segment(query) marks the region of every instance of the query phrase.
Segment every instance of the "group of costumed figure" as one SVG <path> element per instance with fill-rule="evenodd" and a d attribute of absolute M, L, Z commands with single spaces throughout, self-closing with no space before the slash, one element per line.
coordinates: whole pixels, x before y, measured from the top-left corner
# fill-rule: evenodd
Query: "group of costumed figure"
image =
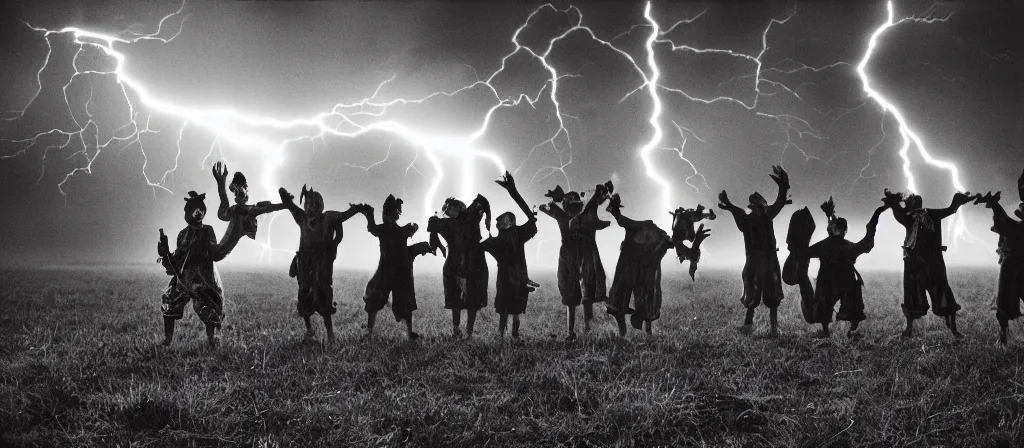
<path fill-rule="evenodd" d="M 440 215 L 428 218 L 428 241 L 410 242 L 420 227 L 415 223 L 400 224 L 403 200 L 390 195 L 384 201 L 379 225 L 372 205 L 352 204 L 343 212 L 326 210 L 321 193 L 303 186 L 297 205 L 293 194 L 281 187 L 280 203 L 262 202 L 250 205 L 245 176 L 239 171 L 227 185 L 228 169 L 220 162 L 213 167 L 220 200 L 217 217 L 229 224 L 219 242 L 212 227 L 203 223 L 206 214 L 205 195 L 190 191 L 184 207 L 187 226 L 179 232 L 173 253 L 161 228 L 158 246 L 159 261 L 172 277 L 162 298 L 166 346 L 172 342 L 175 324 L 189 302 L 205 326 L 209 343 L 216 346 L 223 317 L 223 291 L 214 263 L 225 259 L 244 236 L 255 239 L 258 216 L 287 209 L 300 229 L 299 246 L 288 271 L 298 284 L 297 311 L 304 321 L 308 337 L 315 335 L 311 315 L 321 315 L 329 341 L 334 339 L 332 316 L 337 310 L 332 284 L 333 268 L 346 221 L 358 214 L 365 216 L 368 232 L 379 240 L 380 254 L 376 271 L 367 284 L 363 295 L 367 334 L 372 336 L 378 314 L 389 302 L 396 322 L 404 322 L 408 338 L 420 338 L 413 328 L 413 315 L 417 308 L 413 269 L 415 257 L 440 252 L 445 259 L 442 272 L 445 309 L 451 310 L 454 337 L 472 337 L 477 313 L 489 304 L 487 254 L 498 264 L 493 307 L 499 315 L 498 334 L 504 338 L 511 315 L 513 339 L 520 336 L 520 315 L 526 312 L 530 293 L 540 287 L 528 274 L 524 245 L 537 235 L 537 218 L 507 171 L 498 181 L 527 219 L 518 225 L 515 212 L 505 212 L 494 219 L 498 234 L 492 237 L 490 202 L 480 194 L 468 205 L 454 198 L 445 199 Z M 806 207 L 792 214 L 787 237 L 789 256 L 780 268 L 773 221 L 789 203 L 790 177 L 777 165 L 770 176 L 779 187 L 773 204 L 756 192 L 749 196 L 748 212 L 732 203 L 724 190 L 719 196 L 719 208 L 731 213 L 743 237 L 746 260 L 742 272 L 742 303 L 746 310 L 743 331 L 750 332 L 758 305 L 769 309 L 771 334 L 778 333 L 777 310 L 784 297 L 782 283 L 799 286 L 802 315 L 808 324 L 821 324 L 821 335 L 827 337 L 831 321 L 849 321 L 848 337 L 859 337 L 859 324 L 865 319 L 862 277 L 854 266 L 858 257 L 871 251 L 879 218 L 888 208 L 907 231 L 903 246 L 905 337 L 913 335 L 913 321 L 931 311 L 942 318 L 954 336 L 960 337 L 955 316 L 960 308 L 948 283 L 940 223 L 967 203 L 984 204 L 994 212 L 993 231 L 999 234 L 1000 273 L 994 307 L 1000 327 L 1000 342 L 1005 344 L 1008 322 L 1020 316 L 1024 287 L 1024 173 L 1017 183 L 1022 202 L 1010 218 L 999 203 L 1000 194 L 955 193 L 949 208 L 924 209 L 921 197 L 888 192 L 869 220 L 864 237 L 857 242 L 846 240 L 847 220 L 837 216 L 832 198 L 820 206 L 827 219 L 827 238 L 811 244 L 816 222 Z M 538 209 L 557 223 L 561 238 L 557 266 L 557 290 L 566 309 L 566 340 L 576 340 L 576 308 L 583 305 L 584 331 L 591 330 L 595 303 L 605 302 L 606 313 L 614 317 L 620 335 L 625 336 L 628 325 L 651 334 L 651 323 L 660 318 L 662 302 L 662 259 L 673 248 L 679 262 L 689 261 L 692 280 L 701 256 L 700 247 L 711 231 L 696 223 L 717 218 L 714 211 L 701 206 L 672 210 L 671 235 L 650 220 L 638 221 L 622 215 L 622 202 L 611 181 L 597 185 L 585 202 L 585 193 L 555 187 L 544 196 L 550 200 Z M 595 234 L 612 224 L 598 217 L 598 208 L 607 202 L 606 209 L 625 232 L 609 289 Z M 813 285 L 808 274 L 810 258 L 820 259 L 819 272 Z M 489 235 L 484 239 L 481 220 Z M 228 191 L 235 195 L 231 205 Z"/>

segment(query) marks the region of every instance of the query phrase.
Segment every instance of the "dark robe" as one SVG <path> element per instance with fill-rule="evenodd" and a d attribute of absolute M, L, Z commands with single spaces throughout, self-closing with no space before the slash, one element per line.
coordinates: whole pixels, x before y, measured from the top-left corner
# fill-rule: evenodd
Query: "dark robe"
<path fill-rule="evenodd" d="M 904 297 L 902 308 L 905 316 L 914 319 L 922 317 L 928 313 L 930 295 L 932 312 L 938 316 L 952 315 L 961 309 L 955 298 L 949 285 L 943 255 L 945 248 L 942 244 L 941 227 L 941 220 L 955 213 L 957 208 L 952 206 L 945 209 L 921 209 L 908 213 L 900 204 L 894 204 L 893 209 L 894 218 L 908 230 L 904 246 Z"/>
<path fill-rule="evenodd" d="M 580 256 L 581 237 L 578 231 L 571 228 L 572 217 L 557 204 L 553 202 L 548 204 L 548 209 L 544 212 L 557 222 L 561 238 L 557 268 L 557 283 L 562 305 L 571 307 L 580 305 L 583 300 L 583 292 L 581 288 L 581 282 L 582 272 Z"/>
<path fill-rule="evenodd" d="M 498 236 L 489 238 L 481 243 L 482 248 L 494 258 L 498 266 L 496 282 L 495 311 L 500 314 L 522 314 L 526 311 L 529 292 L 529 281 L 525 250 L 525 244 L 537 234 L 536 218 L 529 220 L 526 224 L 498 231 Z"/>
<path fill-rule="evenodd" d="M 413 251 L 407 244 L 409 238 L 417 231 L 412 224 L 401 226 L 393 222 L 375 224 L 372 215 L 368 215 L 368 231 L 380 241 L 380 255 L 377 269 L 365 288 L 364 303 L 364 310 L 369 313 L 377 312 L 384 308 L 390 295 L 392 311 L 397 322 L 408 319 L 417 308 L 414 285 L 413 268 Z"/>
<path fill-rule="evenodd" d="M 742 304 L 749 309 L 755 308 L 762 303 L 767 307 L 772 309 L 777 308 L 784 296 L 782 288 L 781 272 L 778 260 L 773 221 L 785 205 L 788 188 L 780 188 L 776 201 L 767 207 L 765 215 L 749 214 L 735 205 L 726 209 L 731 212 L 738 228 L 743 233 L 746 259 L 742 272 L 743 288 Z"/>
<path fill-rule="evenodd" d="M 1024 222 L 1017 221 L 1009 217 L 1001 205 L 995 204 L 993 207 L 994 229 L 999 234 L 1002 252 L 1000 256 L 1000 269 L 996 299 L 996 305 L 997 317 L 1001 320 L 1014 320 L 1021 316 L 1021 302 L 1024 298 Z"/>
<path fill-rule="evenodd" d="M 224 317 L 223 306 L 223 293 L 214 263 L 223 259 L 226 254 L 218 244 L 214 230 L 211 226 L 203 224 L 190 224 L 178 233 L 175 251 L 168 256 L 162 257 L 161 261 L 168 275 L 172 277 L 162 297 L 162 311 L 164 318 L 182 319 L 185 305 L 191 300 L 195 312 L 204 323 L 219 328 Z"/>
<path fill-rule="evenodd" d="M 610 226 L 610 222 L 599 219 L 597 209 L 600 203 L 598 196 L 593 194 L 580 214 L 572 218 L 569 225 L 571 230 L 576 232 L 578 240 L 578 253 L 580 269 L 580 277 L 582 289 L 583 303 L 605 302 L 608 292 L 607 285 L 607 279 L 596 241 L 596 232 Z"/>
<path fill-rule="evenodd" d="M 660 316 L 662 300 L 661 278 L 662 274 L 661 263 L 667 252 L 675 246 L 667 233 L 655 225 L 653 221 L 635 221 L 616 212 L 614 215 L 617 222 L 626 232 L 624 239 L 620 246 L 620 252 L 614 275 L 606 309 L 609 314 L 619 316 L 630 314 L 631 326 L 640 329 L 643 323 L 657 320 Z M 690 256 L 690 251 L 683 246 L 683 253 Z M 630 307 L 631 298 L 634 306 Z"/>
<path fill-rule="evenodd" d="M 487 306 L 488 270 L 483 251 L 480 246 L 481 236 L 480 223 L 484 215 L 484 208 L 475 200 L 458 218 L 442 218 L 434 216 L 429 219 L 427 227 L 428 232 L 436 233 L 443 237 L 448 245 L 446 258 L 443 266 L 442 277 L 446 309 L 476 311 Z"/>
<path fill-rule="evenodd" d="M 863 280 L 855 268 L 856 259 L 861 255 L 870 252 L 874 245 L 874 238 L 879 217 L 886 208 L 878 208 L 874 213 L 866 227 L 866 234 L 859 242 L 852 242 L 838 236 L 830 236 L 809 247 L 805 254 L 806 258 L 819 258 L 820 264 L 813 295 L 803 295 L 801 304 L 805 320 L 810 324 L 831 323 L 834 306 L 837 302 L 841 305 L 834 319 L 852 322 L 859 322 L 865 319 L 862 288 Z"/>

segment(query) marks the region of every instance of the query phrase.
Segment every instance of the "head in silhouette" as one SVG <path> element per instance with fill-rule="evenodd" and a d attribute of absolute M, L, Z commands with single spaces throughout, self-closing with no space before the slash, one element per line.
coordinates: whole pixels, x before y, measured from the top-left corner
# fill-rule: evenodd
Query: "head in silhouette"
<path fill-rule="evenodd" d="M 402 213 L 402 206 L 403 202 L 402 199 L 397 198 L 390 194 L 385 200 L 382 211 L 382 217 L 385 222 L 393 223 L 398 221 Z"/>
<path fill-rule="evenodd" d="M 324 208 L 324 201 L 321 194 L 311 188 L 307 188 L 304 184 L 300 197 L 300 201 L 308 219 L 314 220 L 319 218 L 323 212 Z"/>
<path fill-rule="evenodd" d="M 767 210 L 768 204 L 766 199 L 759 193 L 755 192 L 749 196 L 749 203 L 748 207 L 754 215 L 763 216 L 767 214 Z"/>
<path fill-rule="evenodd" d="M 584 205 L 582 197 L 580 193 L 573 191 L 566 193 L 562 200 L 562 207 L 565 212 L 572 216 L 577 215 L 582 212 Z"/>
<path fill-rule="evenodd" d="M 184 209 L 186 222 L 190 225 L 196 226 L 201 225 L 207 211 L 205 203 L 205 194 L 198 194 L 194 191 L 188 191 L 189 197 L 185 198 L 185 205 Z"/>
<path fill-rule="evenodd" d="M 229 186 L 229 190 L 234 194 L 236 204 L 242 205 L 246 204 L 249 198 L 248 191 L 248 187 L 245 176 L 240 172 L 236 172 Z"/>
<path fill-rule="evenodd" d="M 911 194 L 904 200 L 907 211 L 914 211 L 922 208 L 923 204 L 923 200 L 922 197 L 916 194 Z"/>
<path fill-rule="evenodd" d="M 467 207 L 463 202 L 454 198 L 448 197 L 442 207 L 442 213 L 446 216 L 450 218 L 457 218 L 461 216 L 465 211 Z"/>
<path fill-rule="evenodd" d="M 839 237 L 845 237 L 848 230 L 848 224 L 846 218 L 837 218 L 832 220 L 828 224 L 827 231 L 830 236 Z"/>

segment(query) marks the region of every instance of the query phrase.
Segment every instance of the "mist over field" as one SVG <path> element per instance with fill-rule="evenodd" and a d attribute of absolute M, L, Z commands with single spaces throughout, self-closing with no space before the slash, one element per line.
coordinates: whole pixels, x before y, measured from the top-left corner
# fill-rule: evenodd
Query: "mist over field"
<path fill-rule="evenodd" d="M 680 276 L 666 276 L 663 318 L 655 322 L 653 338 L 633 330 L 623 341 L 614 335 L 614 322 L 600 310 L 594 331 L 571 344 L 562 340 L 563 311 L 548 275 L 535 276 L 544 286 L 532 296 L 523 321 L 523 342 L 498 341 L 493 308 L 481 310 L 474 341 L 451 340 L 449 314 L 443 310 L 439 276 L 418 276 L 416 325 L 424 339 L 410 343 L 385 308 L 373 340 L 360 339 L 365 318 L 359 298 L 369 274 L 339 270 L 335 276 L 338 342 L 304 341 L 302 323 L 295 313 L 295 282 L 284 275 L 222 268 L 227 313 L 221 347 L 210 352 L 197 319 L 188 309 L 172 347 L 161 347 L 159 297 L 167 278 L 158 268 L 4 270 L 0 288 L 0 390 L 0 442 L 19 445 L 107 446 L 116 444 L 301 446 L 306 445 L 458 445 L 547 446 L 559 445 L 866 446 L 1013 446 L 1024 439 L 1023 329 L 1014 322 L 1009 347 L 996 346 L 997 325 L 989 306 L 995 283 L 994 270 L 951 270 L 952 287 L 964 308 L 959 315 L 964 340 L 953 339 L 938 317 L 922 318 L 915 338 L 901 339 L 900 275 L 875 273 L 865 275 L 867 315 L 860 340 L 846 339 L 840 326 L 830 339 L 814 339 L 815 327 L 802 323 L 796 289 L 789 287 L 780 309 L 781 336 L 768 338 L 765 313 L 758 314 L 753 336 L 739 333 L 738 272 L 704 270 L 694 284 Z"/>

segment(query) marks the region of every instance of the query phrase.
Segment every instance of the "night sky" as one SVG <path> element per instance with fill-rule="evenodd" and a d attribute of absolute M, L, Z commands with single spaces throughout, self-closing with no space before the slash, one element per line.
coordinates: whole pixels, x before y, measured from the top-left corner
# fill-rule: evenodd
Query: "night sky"
<path fill-rule="evenodd" d="M 183 226 L 182 199 L 190 189 L 207 193 L 208 219 L 220 236 L 226 227 L 214 214 L 218 201 L 210 164 L 220 159 L 249 177 L 251 201 L 275 200 L 278 185 L 297 194 L 304 182 L 323 192 L 328 209 L 344 210 L 350 202 L 370 202 L 378 211 L 389 192 L 405 199 L 404 221 L 424 222 L 448 195 L 462 198 L 466 164 L 454 144 L 433 151 L 445 174 L 430 208 L 424 208 L 424 196 L 436 172 L 424 148 L 388 131 L 354 137 L 301 138 L 317 133 L 310 126 L 283 130 L 251 125 L 234 131 L 269 141 L 295 140 L 284 147 L 282 165 L 268 172 L 265 153 L 148 105 L 133 91 L 127 92 L 140 127 L 150 126 L 139 142 L 108 145 L 92 163 L 90 172 L 78 172 L 58 188 L 65 176 L 95 154 L 96 142 L 128 134 L 129 106 L 113 75 L 82 75 L 64 89 L 75 70 L 111 71 L 115 60 L 89 47 L 77 57 L 69 34 L 50 35 L 52 49 L 46 69 L 47 41 L 25 24 L 53 30 L 71 26 L 122 37 L 155 32 L 160 19 L 180 9 L 181 3 L 139 2 L 5 2 L 0 13 L 0 110 L 12 111 L 0 132 L 0 264 L 153 263 L 158 227 L 173 235 Z M 886 3 L 837 1 L 688 3 L 654 2 L 651 11 L 663 31 L 680 20 L 700 16 L 659 37 L 653 49 L 660 74 L 663 137 L 657 148 L 680 148 L 704 180 L 672 149 L 653 152 L 654 165 L 672 183 L 672 206 L 715 205 L 723 188 L 739 206 L 755 190 L 773 199 L 770 165 L 782 163 L 791 174 L 793 202 L 775 222 L 782 258 L 789 214 L 808 205 L 824 236 L 824 218 L 817 206 L 833 194 L 839 214 L 851 220 L 850 239 L 860 239 L 865 221 L 886 189 L 905 190 L 898 123 L 865 94 L 854 67 L 865 54 L 868 37 L 886 20 Z M 540 3 L 382 2 L 185 3 L 182 12 L 165 21 L 161 38 L 179 33 L 170 43 L 151 39 L 113 47 L 126 55 L 125 74 L 162 101 L 193 109 L 224 108 L 284 120 L 310 116 L 373 96 L 379 101 L 422 98 L 433 92 L 451 92 L 491 75 L 515 48 L 510 38 Z M 877 89 L 898 107 L 935 157 L 955 163 L 969 191 L 1002 190 L 1006 208 L 1016 207 L 1024 125 L 1024 2 L 895 2 L 896 19 L 915 15 L 949 20 L 901 23 L 882 36 L 867 71 Z M 645 89 L 623 98 L 645 82 L 630 61 L 582 31 L 555 42 L 547 61 L 559 74 L 556 97 L 566 131 L 545 145 L 558 128 L 548 71 L 524 50 L 510 57 L 492 83 L 501 99 L 540 95 L 538 101 L 499 109 L 472 148 L 493 151 L 513 171 L 527 202 L 539 205 L 556 184 L 584 190 L 612 178 L 631 218 L 667 221 L 656 184 L 646 175 L 639 149 L 652 138 L 652 100 Z M 470 135 L 498 100 L 484 85 L 417 104 L 365 109 L 383 116 L 350 115 L 360 126 L 389 119 L 425 135 Z M 632 58 L 648 77 L 644 3 L 578 3 L 582 24 Z M 269 258 L 258 243 L 245 239 L 225 263 L 286 264 L 297 246 L 297 226 L 282 212 L 272 223 L 262 222 L 258 238 L 274 247 Z M 947 264 L 996 264 L 990 211 L 970 205 L 965 215 L 972 238 L 954 241 L 947 230 Z M 580 16 L 560 3 L 540 11 L 519 34 L 519 43 L 538 53 Z M 740 265 L 743 242 L 730 217 L 720 215 L 704 248 L 706 265 Z M 358 216 L 348 223 L 337 266 L 372 269 L 376 264 L 377 245 Z M 927 207 L 945 207 L 954 191 L 948 172 L 927 166 L 913 149 L 910 157 Z M 903 229 L 886 213 L 874 252 L 860 259 L 868 267 L 898 267 Z M 496 215 L 515 206 L 492 180 L 500 174 L 488 159 L 472 159 L 473 190 L 490 198 Z M 557 261 L 558 231 L 553 221 L 541 215 L 539 236 L 527 246 L 531 268 L 552 268 Z M 762 34 L 772 19 L 784 20 L 768 30 L 758 97 L 754 89 L 756 61 L 722 52 L 673 51 L 668 41 L 701 49 L 722 49 L 755 57 L 762 51 Z M 615 226 L 598 234 L 606 266 L 614 266 L 623 232 Z M 96 124 L 63 149 L 64 136 L 50 134 L 33 145 L 17 141 L 54 128 L 74 132 L 91 117 Z M 702 99 L 729 96 L 745 103 L 695 101 L 669 89 Z M 441 259 L 427 259 L 417 269 L 439 268 Z"/>

